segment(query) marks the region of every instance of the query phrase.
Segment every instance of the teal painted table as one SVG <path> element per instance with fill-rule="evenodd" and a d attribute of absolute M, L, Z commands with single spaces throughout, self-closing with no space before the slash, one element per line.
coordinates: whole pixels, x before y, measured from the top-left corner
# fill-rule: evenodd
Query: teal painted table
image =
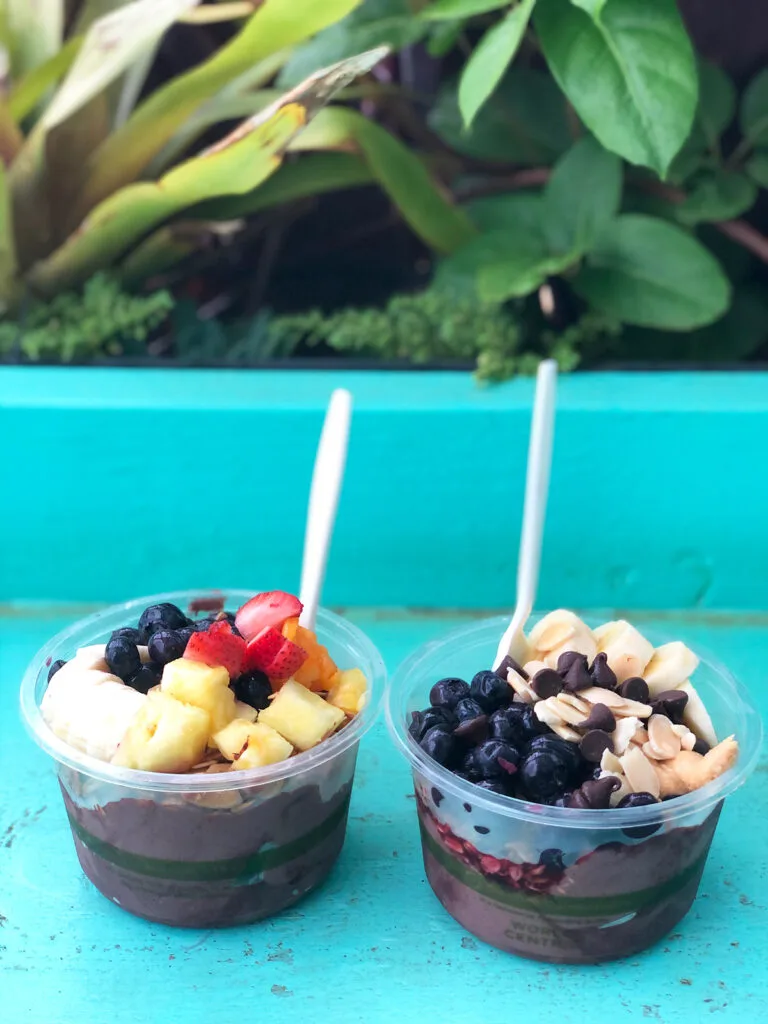
<path fill-rule="evenodd" d="M 623 963 L 583 969 L 548 966 L 514 959 L 474 940 L 444 913 L 424 880 L 409 773 L 392 748 L 381 721 L 364 743 L 354 792 L 348 838 L 340 861 L 324 889 L 282 916 L 260 925 L 220 932 L 173 931 L 133 919 L 100 897 L 80 874 L 52 769 L 17 724 L 17 687 L 24 664 L 39 645 L 80 611 L 6 607 L 0 621 L 0 770 L 5 781 L 0 794 L 0 1020 L 13 1024 L 204 1024 L 259 1020 L 275 1024 L 383 1024 L 409 1022 L 508 1024 L 512 1021 L 582 1024 L 598 1018 L 613 1022 L 751 1021 L 768 1018 L 768 969 L 764 952 L 768 923 L 768 802 L 765 758 L 750 783 L 725 808 L 697 902 L 680 928 L 652 951 Z M 710 613 L 665 617 L 663 630 L 712 649 L 748 683 L 768 712 L 765 666 L 768 661 L 768 617 L 753 612 L 731 617 Z M 379 645 L 391 669 L 415 645 L 459 623 L 457 616 L 361 612 L 351 614 Z M 652 620 L 639 613 L 638 625 Z"/>

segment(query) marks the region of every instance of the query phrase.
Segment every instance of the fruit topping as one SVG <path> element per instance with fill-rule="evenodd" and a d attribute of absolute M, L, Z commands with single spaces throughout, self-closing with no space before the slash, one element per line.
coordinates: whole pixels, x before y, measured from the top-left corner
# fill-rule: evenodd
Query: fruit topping
<path fill-rule="evenodd" d="M 54 675 L 66 664 L 66 660 L 58 659 L 51 664 L 49 669 L 47 678 L 49 683 Z"/>
<path fill-rule="evenodd" d="M 267 676 L 258 670 L 253 670 L 239 676 L 233 683 L 233 688 L 237 699 L 257 710 L 261 710 L 267 707 L 273 692 Z"/>
<path fill-rule="evenodd" d="M 200 662 L 210 666 L 223 666 L 231 678 L 237 678 L 243 670 L 246 658 L 246 641 L 233 633 L 231 625 L 225 620 L 213 622 L 205 632 L 196 632 L 190 638 L 183 653 L 185 659 Z"/>
<path fill-rule="evenodd" d="M 189 621 L 184 613 L 174 604 L 168 602 L 150 606 L 143 611 L 139 619 L 138 627 L 143 643 L 147 642 L 154 632 L 163 629 L 172 630 L 179 629 L 187 625 Z"/>
<path fill-rule="evenodd" d="M 303 663 L 293 674 L 296 681 L 314 691 L 328 691 L 338 668 L 328 652 L 326 647 L 319 643 L 315 633 L 299 625 L 298 618 L 290 618 L 283 624 L 281 632 L 285 638 L 305 651 L 306 657 Z"/>
<path fill-rule="evenodd" d="M 470 696 L 470 687 L 467 682 L 459 678 L 450 677 L 441 679 L 431 687 L 429 696 L 430 706 L 445 707 L 453 710 L 459 702 Z M 499 681 L 499 677 L 494 675 L 496 685 Z M 506 693 L 506 685 L 502 679 L 502 684 Z"/>
<path fill-rule="evenodd" d="M 361 711 L 365 703 L 367 691 L 367 681 L 362 671 L 356 668 L 336 672 L 331 681 L 331 686 L 327 696 L 328 703 L 339 708 L 351 717 Z"/>
<path fill-rule="evenodd" d="M 511 701 L 512 695 L 509 685 L 492 671 L 479 671 L 473 678 L 469 690 L 469 694 L 487 713 L 491 713 Z"/>
<path fill-rule="evenodd" d="M 248 642 L 268 628 L 280 629 L 287 619 L 300 616 L 303 606 L 296 596 L 281 591 L 274 591 L 258 594 L 252 598 L 238 610 L 235 621 L 239 632 Z"/>
<path fill-rule="evenodd" d="M 185 649 L 191 632 L 187 636 L 187 632 L 192 627 L 185 627 L 181 630 L 176 631 L 168 630 L 159 630 L 152 635 L 148 642 L 148 652 L 152 661 L 159 665 L 164 665 L 171 661 L 184 656 Z"/>
<path fill-rule="evenodd" d="M 342 710 L 330 704 L 321 697 L 292 680 L 288 680 L 275 696 L 268 707 L 259 713 L 259 722 L 270 726 L 299 750 L 304 751 L 315 746 L 338 729 L 346 717 Z"/>
<path fill-rule="evenodd" d="M 125 636 L 113 637 L 107 644 L 105 649 L 104 656 L 110 671 L 124 681 L 128 681 L 141 667 L 141 659 L 137 644 Z"/>
<path fill-rule="evenodd" d="M 128 686 L 140 693 L 145 694 L 160 682 L 161 674 L 161 670 L 159 666 L 152 664 L 139 665 L 141 666 L 134 673 L 125 680 Z"/>
<path fill-rule="evenodd" d="M 427 729 L 420 741 L 421 749 L 439 764 L 448 765 L 454 755 L 456 748 L 456 742 L 451 732 L 441 725 L 436 725 Z"/>
<path fill-rule="evenodd" d="M 112 636 L 113 639 L 117 637 L 124 637 L 138 646 L 144 643 L 142 632 L 138 629 L 134 627 L 122 627 L 113 631 Z"/>
<path fill-rule="evenodd" d="M 155 690 L 146 699 L 133 719 L 117 749 L 113 763 L 124 767 L 157 772 L 186 772 L 200 760 L 206 749 L 211 727 L 211 719 L 206 710 L 174 698 L 171 694 Z"/>
<path fill-rule="evenodd" d="M 185 658 L 167 664 L 163 670 L 161 686 L 162 692 L 182 702 L 202 709 L 209 715 L 212 734 L 218 732 L 236 716 L 235 696 L 229 685 L 229 674 L 224 666 L 210 666 L 202 662 Z"/>
<path fill-rule="evenodd" d="M 305 650 L 286 638 L 276 628 L 268 627 L 248 642 L 244 667 L 246 671 L 258 670 L 264 672 L 270 680 L 281 681 L 290 678 L 301 667 L 307 656 Z"/>

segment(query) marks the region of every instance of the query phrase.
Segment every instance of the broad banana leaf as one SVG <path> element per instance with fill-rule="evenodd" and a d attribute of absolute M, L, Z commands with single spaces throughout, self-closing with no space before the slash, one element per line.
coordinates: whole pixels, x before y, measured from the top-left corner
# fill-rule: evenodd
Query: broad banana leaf
<path fill-rule="evenodd" d="M 121 187 L 136 179 L 151 160 L 200 105 L 255 64 L 272 54 L 305 39 L 338 20 L 358 6 L 361 0 L 265 0 L 238 34 L 207 61 L 159 89 L 138 107 L 125 125 L 116 131 L 101 145 L 88 166 L 88 171 L 76 209 L 78 219 L 85 216 L 96 204 Z"/>
<path fill-rule="evenodd" d="M 127 287 L 139 286 L 151 276 L 167 271 L 208 242 L 213 232 L 212 225 L 236 221 L 271 207 L 337 190 L 375 184 L 375 180 L 364 162 L 355 156 L 331 152 L 310 154 L 293 163 L 286 163 L 252 192 L 241 195 L 224 196 L 201 203 L 185 212 L 182 223 L 163 226 L 131 252 L 120 266 L 118 275 Z"/>
<path fill-rule="evenodd" d="M 370 70 L 387 52 L 386 48 L 379 48 L 335 65 L 309 78 L 266 110 L 245 122 L 223 140 L 200 155 L 180 165 L 155 183 L 140 183 L 125 187 L 100 204 L 73 235 L 52 256 L 33 267 L 27 279 L 34 290 L 49 295 L 81 284 L 98 269 L 114 265 L 123 255 L 163 222 L 180 215 L 182 211 L 211 197 L 250 192 L 278 168 L 288 144 L 325 103 L 357 76 Z"/>
<path fill-rule="evenodd" d="M 13 293 L 16 276 L 16 262 L 10 202 L 7 184 L 7 179 L 4 167 L 0 163 L 0 314 L 6 310 L 13 300 Z"/>
<path fill-rule="evenodd" d="M 49 91 L 71 67 L 83 42 L 81 35 L 68 40 L 56 54 L 13 83 L 8 99 L 8 106 L 16 121 L 20 122 L 33 111 Z"/>

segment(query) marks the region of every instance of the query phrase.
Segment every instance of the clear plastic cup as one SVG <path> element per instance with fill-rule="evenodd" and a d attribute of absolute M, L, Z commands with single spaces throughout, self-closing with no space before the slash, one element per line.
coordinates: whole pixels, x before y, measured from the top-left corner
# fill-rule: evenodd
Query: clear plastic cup
<path fill-rule="evenodd" d="M 496 947 L 532 959 L 560 963 L 593 963 L 629 956 L 654 944 L 685 916 L 695 897 L 724 799 L 744 782 L 758 760 L 762 734 L 761 718 L 746 689 L 719 663 L 704 656 L 693 680 L 721 738 L 734 733 L 741 747 L 737 765 L 712 783 L 672 801 L 644 807 L 606 810 L 581 810 L 543 806 L 485 791 L 459 778 L 426 756 L 407 732 L 410 713 L 427 705 L 430 686 L 441 677 L 456 676 L 467 679 L 491 664 L 507 620 L 495 617 L 459 629 L 416 650 L 396 671 L 388 694 L 387 715 L 391 735 L 412 766 L 425 869 L 430 885 L 443 906 L 464 928 Z M 657 645 L 669 639 L 648 634 Z"/>
<path fill-rule="evenodd" d="M 114 766 L 75 750 L 52 733 L 41 716 L 40 704 L 47 685 L 48 667 L 54 659 L 70 659 L 80 647 L 106 641 L 116 627 L 135 624 L 144 607 L 169 600 L 186 610 L 193 601 L 224 597 L 226 608 L 234 609 L 252 596 L 252 591 L 184 591 L 135 600 L 86 617 L 53 638 L 37 653 L 26 671 L 21 688 L 21 711 L 34 740 L 54 758 L 78 857 L 85 874 L 103 895 L 124 909 L 143 918 L 169 925 L 210 928 L 251 922 L 275 914 L 304 897 L 327 877 L 343 845 L 359 740 L 375 721 L 387 673 L 377 648 L 360 629 L 339 616 L 320 609 L 316 627 L 318 636 L 340 668 L 360 667 L 369 682 L 369 699 L 363 711 L 337 734 L 315 748 L 269 767 L 215 774 L 170 774 L 147 772 Z"/>

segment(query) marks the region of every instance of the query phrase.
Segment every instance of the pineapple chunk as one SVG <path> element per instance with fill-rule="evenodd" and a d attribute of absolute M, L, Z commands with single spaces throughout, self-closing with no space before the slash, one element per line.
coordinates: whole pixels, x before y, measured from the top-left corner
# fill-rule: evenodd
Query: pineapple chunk
<path fill-rule="evenodd" d="M 361 670 L 357 668 L 339 671 L 332 677 L 332 684 L 327 699 L 329 703 L 341 709 L 347 714 L 351 716 L 359 712 L 365 703 L 367 684 L 365 676 Z"/>
<path fill-rule="evenodd" d="M 232 770 L 242 770 L 270 765 L 287 759 L 293 752 L 293 746 L 276 731 L 267 725 L 260 723 L 248 724 L 248 735 L 247 744 L 235 759 L 232 766 Z"/>
<path fill-rule="evenodd" d="M 236 718 L 223 729 L 213 735 L 212 743 L 229 761 L 234 761 L 245 747 L 254 724 L 242 718 Z"/>
<path fill-rule="evenodd" d="M 208 712 L 198 707 L 180 701 L 159 691 L 149 694 L 128 728 L 112 760 L 115 765 L 147 771 L 162 772 L 185 772 L 201 760 L 207 747 L 211 721 Z"/>
<path fill-rule="evenodd" d="M 257 709 L 241 701 L 236 701 L 235 706 L 235 714 L 237 720 L 245 720 L 249 722 L 256 722 L 258 715 Z"/>
<path fill-rule="evenodd" d="M 210 716 L 212 733 L 217 733 L 236 717 L 237 711 L 234 693 L 229 687 L 229 674 L 223 666 L 212 667 L 200 662 L 182 658 L 166 664 L 162 674 L 161 691 L 181 701 L 205 710 Z"/>
<path fill-rule="evenodd" d="M 307 750 L 315 746 L 336 730 L 345 719 L 344 711 L 330 704 L 319 696 L 293 680 L 288 680 L 272 700 L 269 706 L 259 713 L 259 722 L 270 726 L 299 750 Z"/>

